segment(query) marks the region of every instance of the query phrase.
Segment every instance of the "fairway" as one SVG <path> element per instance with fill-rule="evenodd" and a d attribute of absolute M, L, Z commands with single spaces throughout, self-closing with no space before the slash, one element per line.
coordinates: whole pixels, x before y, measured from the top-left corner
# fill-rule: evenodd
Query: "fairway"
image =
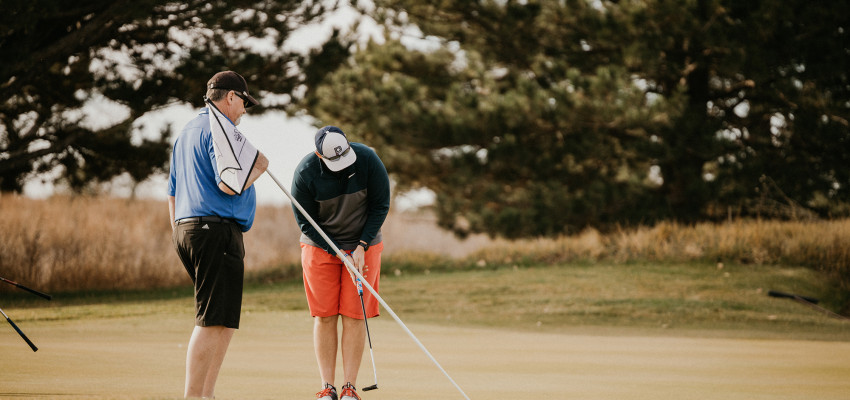
<path fill-rule="evenodd" d="M 587 329 L 570 333 L 541 333 L 442 325 L 410 324 L 412 330 L 472 399 L 534 399 L 549 398 L 617 400 L 630 399 L 747 399 L 846 399 L 850 389 L 850 342 L 705 338 L 648 335 L 612 328 Z M 185 348 L 192 325 L 192 314 L 170 313 L 165 315 L 153 313 L 123 317 L 101 317 L 30 321 L 18 324 L 40 349 L 34 354 L 9 326 L 0 331 L 2 366 L 0 370 L 0 398 L 179 399 L 182 395 Z M 218 399 L 310 399 L 319 388 L 318 375 L 312 349 L 310 320 L 305 311 L 255 311 L 243 313 L 242 328 L 236 333 L 221 372 L 216 393 Z M 365 399 L 463 399 L 452 385 L 388 315 L 371 321 L 380 390 L 362 393 Z M 364 357 L 358 386 L 368 386 L 374 381 L 367 352 Z M 28 310 L 6 309 L 13 319 Z"/>

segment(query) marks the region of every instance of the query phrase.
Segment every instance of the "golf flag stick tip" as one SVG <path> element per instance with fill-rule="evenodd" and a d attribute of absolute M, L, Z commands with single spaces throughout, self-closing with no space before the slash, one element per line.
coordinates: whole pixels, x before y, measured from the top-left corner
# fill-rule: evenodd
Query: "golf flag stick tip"
<path fill-rule="evenodd" d="M 271 171 L 266 170 L 266 172 L 290 200 L 302 215 L 317 231 L 343 261 L 345 266 L 360 280 L 362 284 L 376 299 L 399 325 L 446 377 L 462 395 L 465 399 L 471 400 L 461 388 L 413 333 L 403 322 L 369 283 L 365 281 L 363 276 L 344 255 L 344 254 L 318 225 L 294 197 L 276 177 Z"/>

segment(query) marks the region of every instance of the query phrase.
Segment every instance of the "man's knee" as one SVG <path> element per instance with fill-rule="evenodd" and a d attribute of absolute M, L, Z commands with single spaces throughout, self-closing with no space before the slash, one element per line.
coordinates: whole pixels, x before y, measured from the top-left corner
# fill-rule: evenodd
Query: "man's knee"
<path fill-rule="evenodd" d="M 335 316 L 325 317 L 315 317 L 316 322 L 324 325 L 331 324 L 336 324 L 338 320 L 339 315 L 333 315 Z"/>
<path fill-rule="evenodd" d="M 344 326 L 356 326 L 363 325 L 364 321 L 365 320 L 361 319 L 345 316 L 342 316 L 343 327 Z"/>

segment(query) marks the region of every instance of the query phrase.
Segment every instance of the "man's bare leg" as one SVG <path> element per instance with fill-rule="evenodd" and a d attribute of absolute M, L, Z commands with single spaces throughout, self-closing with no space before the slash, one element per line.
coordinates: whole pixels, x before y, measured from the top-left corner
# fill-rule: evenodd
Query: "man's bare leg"
<path fill-rule="evenodd" d="M 345 382 L 349 382 L 356 386 L 356 382 L 364 350 L 366 337 L 364 320 L 342 316 L 342 326 L 343 324 L 341 347 L 342 347 L 343 369 Z"/>
<path fill-rule="evenodd" d="M 330 317 L 314 317 L 314 344 L 322 385 L 326 383 L 334 385 L 336 357 L 338 346 L 338 316 Z"/>
<path fill-rule="evenodd" d="M 218 326 L 204 327 L 196 326 L 190 339 L 187 353 L 186 372 L 186 377 L 184 397 L 188 398 L 203 397 L 213 398 L 214 394 L 215 384 L 228 347 L 235 329 Z"/>

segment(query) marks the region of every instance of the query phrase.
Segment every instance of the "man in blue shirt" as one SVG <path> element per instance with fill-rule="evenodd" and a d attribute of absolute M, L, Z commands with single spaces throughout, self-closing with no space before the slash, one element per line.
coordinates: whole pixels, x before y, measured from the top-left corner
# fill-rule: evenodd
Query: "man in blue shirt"
<path fill-rule="evenodd" d="M 186 363 L 185 397 L 212 398 L 219 371 L 234 331 L 239 327 L 244 269 L 244 250 L 242 234 L 250 229 L 253 223 L 256 207 L 255 188 L 251 185 L 268 168 L 268 159 L 258 151 L 241 195 L 223 183 L 217 167 L 209 108 L 203 108 L 199 115 L 186 125 L 174 143 L 170 165 L 168 190 L 169 210 L 175 248 L 194 285 L 195 293 L 196 324 L 189 342 Z M 227 120 L 219 123 L 238 125 L 247 108 L 259 103 L 248 93 L 245 78 L 232 71 L 225 71 L 215 75 L 208 81 L 206 95 L 210 105 L 216 107 Z"/>

